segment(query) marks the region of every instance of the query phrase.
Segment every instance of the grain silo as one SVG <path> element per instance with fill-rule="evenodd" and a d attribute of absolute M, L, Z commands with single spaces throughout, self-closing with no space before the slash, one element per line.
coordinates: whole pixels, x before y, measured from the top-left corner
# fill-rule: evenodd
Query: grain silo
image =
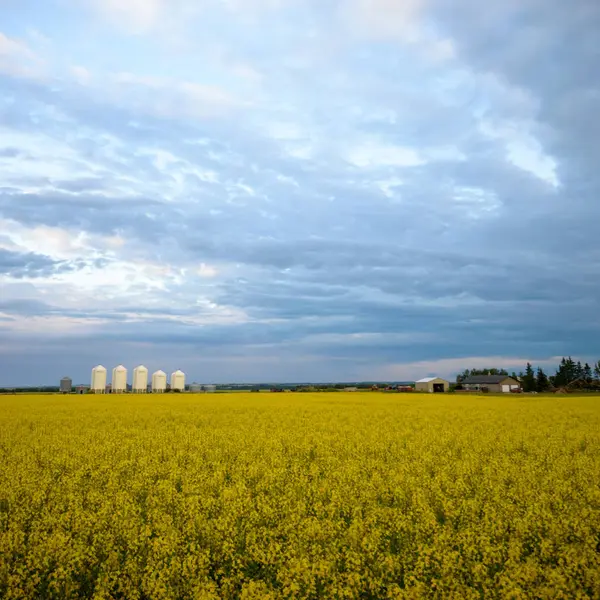
<path fill-rule="evenodd" d="M 166 391 L 167 383 L 167 376 L 165 372 L 161 370 L 159 370 L 152 374 L 151 388 L 153 393 L 163 393 Z"/>
<path fill-rule="evenodd" d="M 196 382 L 194 382 L 189 385 L 189 392 L 194 393 L 200 393 L 204 391 L 204 389 L 202 385 Z"/>
<path fill-rule="evenodd" d="M 113 369 L 112 374 L 112 393 L 124 393 L 127 389 L 127 369 L 123 365 L 119 365 Z"/>
<path fill-rule="evenodd" d="M 92 369 L 91 384 L 91 389 L 93 393 L 100 394 L 104 394 L 106 388 L 107 372 L 106 368 L 101 365 L 98 365 Z"/>
<path fill-rule="evenodd" d="M 185 374 L 181 370 L 177 370 L 171 374 L 170 387 L 172 391 L 178 391 L 183 392 L 185 389 Z"/>
<path fill-rule="evenodd" d="M 60 388 L 59 388 L 61 393 L 71 393 L 72 389 L 72 379 L 69 377 L 63 377 L 60 381 Z"/>
<path fill-rule="evenodd" d="M 215 393 L 216 389 L 216 385 L 212 384 L 208 384 L 204 386 L 204 389 L 206 393 Z"/>
<path fill-rule="evenodd" d="M 141 365 L 134 369 L 133 373 L 132 390 L 133 393 L 146 393 L 148 384 L 148 370 L 145 366 Z"/>

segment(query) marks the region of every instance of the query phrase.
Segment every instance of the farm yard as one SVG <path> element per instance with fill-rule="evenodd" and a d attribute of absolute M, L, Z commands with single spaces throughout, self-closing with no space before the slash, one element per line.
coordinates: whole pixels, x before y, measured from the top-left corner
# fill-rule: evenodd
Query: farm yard
<path fill-rule="evenodd" d="M 0 598 L 205 598 L 459 598 L 600 598 L 600 398 L 594 397 L 395 395 L 366 392 L 329 394 L 250 394 L 143 396 L 0 396 Z"/>

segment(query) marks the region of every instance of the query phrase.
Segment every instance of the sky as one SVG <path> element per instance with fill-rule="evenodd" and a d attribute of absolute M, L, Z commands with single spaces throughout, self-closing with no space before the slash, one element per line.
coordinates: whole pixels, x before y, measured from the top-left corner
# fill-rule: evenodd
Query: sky
<path fill-rule="evenodd" d="M 308 0 L 0 0 L 0 386 L 54 384 L 64 375 L 87 383 L 93 365 L 183 369 L 191 382 L 411 380 L 430 375 L 451 377 L 466 368 L 497 367 L 522 370 L 526 361 L 551 369 L 564 354 L 591 361 L 600 358 L 600 3 L 593 0 Z"/>

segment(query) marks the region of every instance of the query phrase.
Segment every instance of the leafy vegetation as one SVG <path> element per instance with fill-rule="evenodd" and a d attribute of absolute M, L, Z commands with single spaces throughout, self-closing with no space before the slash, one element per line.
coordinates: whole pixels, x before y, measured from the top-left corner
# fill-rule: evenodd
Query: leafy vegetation
<path fill-rule="evenodd" d="M 471 397 L 414 395 L 364 394 L 233 394 L 190 396 L 4 396 L 0 403 L 0 598 L 246 598 L 599 598 L 600 582 L 600 403 L 594 397 Z"/>

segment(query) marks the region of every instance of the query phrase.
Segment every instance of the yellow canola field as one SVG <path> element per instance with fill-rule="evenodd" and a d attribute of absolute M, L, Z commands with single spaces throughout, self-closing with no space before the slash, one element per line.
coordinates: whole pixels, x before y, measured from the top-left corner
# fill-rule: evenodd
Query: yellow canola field
<path fill-rule="evenodd" d="M 0 598 L 250 599 L 303 598 L 503 598 L 600 598 L 600 397 L 473 397 L 370 393 L 238 394 L 115 396 L 0 396 Z"/>

